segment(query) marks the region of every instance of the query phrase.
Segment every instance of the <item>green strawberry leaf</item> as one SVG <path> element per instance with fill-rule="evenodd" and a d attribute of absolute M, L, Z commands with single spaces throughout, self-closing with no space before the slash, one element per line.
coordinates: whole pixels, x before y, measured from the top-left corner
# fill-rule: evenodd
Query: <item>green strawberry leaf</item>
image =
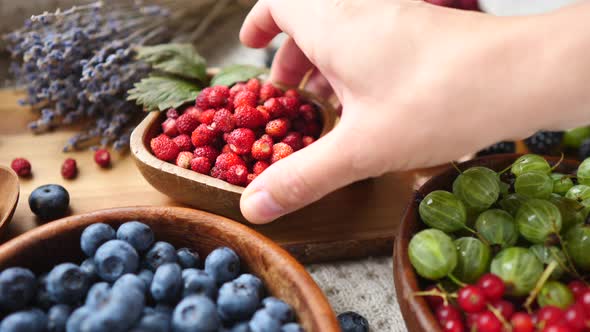
<path fill-rule="evenodd" d="M 212 78 L 211 82 L 211 86 L 220 85 L 230 86 L 238 82 L 242 82 L 246 81 L 251 78 L 257 77 L 267 73 L 270 71 L 266 68 L 249 65 L 244 65 L 236 64 L 238 65 L 233 65 L 222 68 L 219 73 Z"/>
<path fill-rule="evenodd" d="M 142 106 L 147 111 L 163 111 L 172 108 L 176 108 L 190 101 L 194 101 L 201 88 L 197 84 L 177 77 L 158 75 L 152 75 L 135 84 L 133 89 L 129 90 L 127 100 L 134 100 L 137 104 Z"/>
<path fill-rule="evenodd" d="M 153 68 L 162 72 L 176 75 L 190 79 L 196 79 L 202 82 L 207 82 L 206 66 L 206 62 L 204 58 L 200 56 L 194 46 L 190 44 L 182 44 L 170 43 L 151 46 L 145 46 L 137 48 L 137 55 L 138 59 L 142 60 L 152 65 Z"/>

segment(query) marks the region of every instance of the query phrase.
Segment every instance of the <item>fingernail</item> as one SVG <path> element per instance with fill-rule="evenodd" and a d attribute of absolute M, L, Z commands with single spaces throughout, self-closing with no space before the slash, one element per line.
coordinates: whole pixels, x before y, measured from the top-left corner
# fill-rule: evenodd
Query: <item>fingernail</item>
<path fill-rule="evenodd" d="M 242 205 L 245 210 L 244 213 L 252 222 L 257 223 L 267 222 L 275 219 L 283 214 L 284 210 L 275 200 L 269 192 L 262 190 L 258 190 L 246 196 Z"/>

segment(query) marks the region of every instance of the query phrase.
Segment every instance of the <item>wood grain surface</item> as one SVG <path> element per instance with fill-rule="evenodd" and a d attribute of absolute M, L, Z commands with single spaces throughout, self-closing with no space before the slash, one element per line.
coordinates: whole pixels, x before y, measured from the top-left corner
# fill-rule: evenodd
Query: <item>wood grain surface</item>
<path fill-rule="evenodd" d="M 0 165 L 9 165 L 14 157 L 27 157 L 32 164 L 33 176 L 29 179 L 21 179 L 21 197 L 12 222 L 1 237 L 0 242 L 40 225 L 28 207 L 27 199 L 31 191 L 41 185 L 51 183 L 62 184 L 71 194 L 71 214 L 77 214 L 107 208 L 143 205 L 174 206 L 183 205 L 154 190 L 142 177 L 129 154 L 112 154 L 112 169 L 101 169 L 95 165 L 90 151 L 62 153 L 62 148 L 69 137 L 76 133 L 72 128 L 41 135 L 32 135 L 27 128 L 28 122 L 35 118 L 35 114 L 24 108 L 17 106 L 18 92 L 0 89 Z M 317 262 L 340 259 L 349 259 L 380 255 L 390 255 L 395 235 L 404 209 L 412 193 L 413 188 L 424 182 L 435 171 L 426 170 L 412 172 L 389 174 L 379 178 L 358 182 L 325 197 L 321 201 L 293 214 L 277 223 L 252 227 L 277 242 L 302 262 Z M 73 180 L 63 180 L 60 174 L 61 163 L 68 157 L 76 158 L 79 166 L 79 176 Z"/>

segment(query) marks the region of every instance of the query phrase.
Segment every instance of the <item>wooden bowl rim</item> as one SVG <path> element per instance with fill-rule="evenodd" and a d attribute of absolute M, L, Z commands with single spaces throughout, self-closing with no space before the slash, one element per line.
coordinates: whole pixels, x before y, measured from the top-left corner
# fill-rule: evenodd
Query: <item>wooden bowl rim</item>
<path fill-rule="evenodd" d="M 407 303 L 400 303 L 401 310 L 405 321 L 417 324 L 418 332 L 441 332 L 442 330 L 431 308 L 423 297 L 414 296 L 413 293 L 420 290 L 418 277 L 411 264 L 407 252 L 410 238 L 414 234 L 412 228 L 414 222 L 419 222 L 416 216 L 419 200 L 425 196 L 423 189 L 431 186 L 441 178 L 451 177 L 457 170 L 450 164 L 449 166 L 430 178 L 414 192 L 404 211 L 398 234 L 395 240 L 393 255 L 393 268 L 394 282 L 398 299 Z M 514 153 L 512 154 L 501 154 L 479 157 L 455 165 L 462 170 L 475 166 L 484 166 L 503 161 L 514 161 L 525 153 Z M 565 167 L 571 167 L 579 165 L 579 161 L 564 158 L 561 162 Z M 562 158 L 550 156 L 543 156 L 552 166 Z"/>
<path fill-rule="evenodd" d="M 4 215 L 0 215 L 0 229 L 5 228 L 3 227 L 8 226 L 16 210 L 18 203 L 20 195 L 20 183 L 19 178 L 12 168 L 0 165 L 0 170 L 8 172 L 12 176 L 14 180 L 15 186 L 11 192 L 11 195 L 8 196 L 6 201 L 13 204 L 11 209 L 6 211 Z"/>
<path fill-rule="evenodd" d="M 297 260 L 272 240 L 242 224 L 226 218 L 199 210 L 177 207 L 135 206 L 100 210 L 88 213 L 63 218 L 46 224 L 24 233 L 0 246 L 0 260 L 4 260 L 15 253 L 27 249 L 33 242 L 50 240 L 56 234 L 78 230 L 99 220 L 119 220 L 123 216 L 127 216 L 131 213 L 138 215 L 157 215 L 163 218 L 167 215 L 182 215 L 191 217 L 190 223 L 206 225 L 224 233 L 235 239 L 246 242 L 246 246 L 250 246 L 254 243 L 263 247 L 262 254 L 268 261 L 268 265 L 281 266 L 283 276 L 288 276 L 292 286 L 300 290 L 302 299 L 311 310 L 309 317 L 311 326 L 317 326 L 319 331 L 339 331 L 339 327 L 334 313 L 327 299 L 311 276 Z M 207 221 L 214 218 L 215 222 Z"/>

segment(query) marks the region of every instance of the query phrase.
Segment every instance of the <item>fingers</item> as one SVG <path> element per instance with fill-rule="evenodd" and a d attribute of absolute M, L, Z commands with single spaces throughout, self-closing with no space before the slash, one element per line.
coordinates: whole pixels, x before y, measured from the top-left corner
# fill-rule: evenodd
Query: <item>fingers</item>
<path fill-rule="evenodd" d="M 271 81 L 278 82 L 290 86 L 298 86 L 301 80 L 308 70 L 313 69 L 313 65 L 307 57 L 297 45 L 293 39 L 289 37 L 285 41 L 281 46 L 277 52 L 274 59 L 271 72 Z"/>
<path fill-rule="evenodd" d="M 240 33 L 240 39 L 243 44 L 249 47 L 256 48 L 266 47 L 274 37 L 282 31 L 277 24 L 272 15 L 267 1 L 258 1 L 246 18 L 242 26 Z"/>
<path fill-rule="evenodd" d="M 246 189 L 241 198 L 241 212 L 250 221 L 257 224 L 266 223 L 309 204 L 337 189 L 360 179 L 363 175 L 353 170 L 353 151 L 344 148 L 345 139 L 342 128 L 335 128 L 331 133 L 307 147 L 274 164 L 257 177 Z"/>

